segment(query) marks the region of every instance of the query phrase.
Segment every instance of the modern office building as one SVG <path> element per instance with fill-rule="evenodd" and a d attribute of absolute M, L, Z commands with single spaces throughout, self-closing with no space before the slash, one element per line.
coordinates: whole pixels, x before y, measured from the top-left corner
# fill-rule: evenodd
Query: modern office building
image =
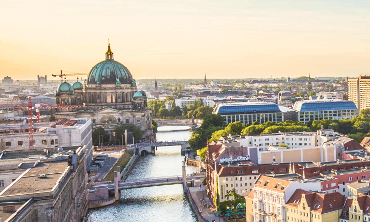
<path fill-rule="evenodd" d="M 348 79 L 348 100 L 354 102 L 358 109 L 361 109 L 359 110 L 370 108 L 370 76 L 359 76 L 358 78 Z"/>
<path fill-rule="evenodd" d="M 309 122 L 314 120 L 329 119 L 344 119 L 348 118 L 350 119 L 354 118 L 358 116 L 359 112 L 354 102 L 350 101 L 340 100 L 304 100 L 302 101 L 298 101 L 294 104 L 293 108 L 297 113 L 298 117 L 298 121 L 305 123 L 305 124 Z"/>
<path fill-rule="evenodd" d="M 225 103 L 217 105 L 214 111 L 214 114 L 218 114 L 224 117 L 226 124 L 238 121 L 244 124 L 251 124 L 256 121 L 262 123 L 269 121 L 276 123 L 285 121 L 283 113 L 277 104 L 264 102 L 242 102 L 240 103 Z"/>

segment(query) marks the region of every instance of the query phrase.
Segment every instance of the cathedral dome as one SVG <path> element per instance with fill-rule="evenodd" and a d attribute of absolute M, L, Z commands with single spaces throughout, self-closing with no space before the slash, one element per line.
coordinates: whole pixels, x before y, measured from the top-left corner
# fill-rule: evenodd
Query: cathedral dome
<path fill-rule="evenodd" d="M 73 87 L 74 90 L 82 89 L 83 87 L 82 83 L 78 82 L 75 82 L 72 87 Z"/>
<path fill-rule="evenodd" d="M 72 87 L 69 83 L 65 82 L 64 82 L 59 86 L 58 91 L 59 92 L 72 92 L 74 91 Z"/>
<path fill-rule="evenodd" d="M 106 53 L 106 60 L 103 61 L 95 65 L 91 70 L 88 77 L 87 84 L 114 84 L 118 85 L 123 84 L 130 84 L 134 86 L 136 85 L 135 81 L 132 76 L 129 70 L 125 66 L 118 62 L 113 59 L 113 53 L 110 48 L 110 43 L 108 46 L 108 50 Z"/>

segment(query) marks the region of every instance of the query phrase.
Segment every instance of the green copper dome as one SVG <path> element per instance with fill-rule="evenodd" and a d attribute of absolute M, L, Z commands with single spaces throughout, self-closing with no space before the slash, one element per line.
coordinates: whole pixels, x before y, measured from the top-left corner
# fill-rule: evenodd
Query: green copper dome
<path fill-rule="evenodd" d="M 74 91 L 72 87 L 69 83 L 65 82 L 64 82 L 59 86 L 58 91 L 59 92 L 72 92 Z"/>
<path fill-rule="evenodd" d="M 135 81 L 132 77 L 132 76 L 130 72 L 125 66 L 120 63 L 116 61 L 114 61 L 113 54 L 113 53 L 110 48 L 110 45 L 108 45 L 108 50 L 106 53 L 106 60 L 103 61 L 95 65 L 91 70 L 88 77 L 87 83 L 90 84 L 118 84 L 116 85 L 125 84 L 130 84 L 134 86 L 136 85 Z"/>
<path fill-rule="evenodd" d="M 137 91 L 133 96 L 133 98 L 139 98 L 147 96 L 145 95 L 147 94 L 143 91 Z"/>
<path fill-rule="evenodd" d="M 82 89 L 83 87 L 82 83 L 78 82 L 75 82 L 72 87 L 73 87 L 74 90 Z"/>

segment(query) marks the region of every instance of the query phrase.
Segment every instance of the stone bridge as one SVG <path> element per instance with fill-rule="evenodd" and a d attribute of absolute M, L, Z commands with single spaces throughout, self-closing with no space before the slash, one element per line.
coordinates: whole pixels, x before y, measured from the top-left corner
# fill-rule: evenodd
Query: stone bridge
<path fill-rule="evenodd" d="M 189 146 L 188 141 L 168 141 L 170 142 L 164 141 L 157 141 L 159 142 L 145 143 L 140 143 L 133 145 L 131 145 L 127 146 L 127 149 L 130 149 L 135 150 L 136 154 L 144 155 L 151 154 L 155 154 L 156 148 L 159 146 L 181 146 L 181 154 L 184 155 L 185 155 L 185 153 L 190 151 L 190 147 Z"/>

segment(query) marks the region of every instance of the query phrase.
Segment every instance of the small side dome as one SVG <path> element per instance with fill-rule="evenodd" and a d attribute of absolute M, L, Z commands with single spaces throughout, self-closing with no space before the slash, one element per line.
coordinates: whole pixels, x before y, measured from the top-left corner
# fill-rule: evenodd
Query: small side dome
<path fill-rule="evenodd" d="M 144 91 L 138 91 L 133 95 L 133 99 L 142 98 L 142 97 L 146 97 L 146 95 Z"/>
<path fill-rule="evenodd" d="M 73 87 L 74 90 L 78 90 L 83 88 L 83 87 L 82 83 L 78 82 L 75 82 L 72 87 Z"/>
<path fill-rule="evenodd" d="M 59 86 L 58 91 L 59 92 L 72 92 L 74 91 L 72 87 L 69 83 L 65 82 L 64 82 Z"/>

